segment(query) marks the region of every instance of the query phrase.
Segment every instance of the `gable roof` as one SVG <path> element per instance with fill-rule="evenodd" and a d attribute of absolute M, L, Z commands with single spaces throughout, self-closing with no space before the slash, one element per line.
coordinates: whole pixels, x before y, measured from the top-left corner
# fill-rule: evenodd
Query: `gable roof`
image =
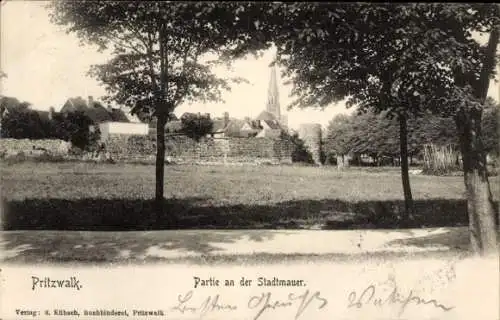
<path fill-rule="evenodd" d="M 119 109 L 111 109 L 111 112 L 109 112 L 112 121 L 117 122 L 130 122 L 129 118 L 128 118 L 123 110 Z"/>
<path fill-rule="evenodd" d="M 263 111 L 262 111 L 256 119 L 257 120 L 278 120 L 275 116 L 275 115 L 265 110 Z"/>
<path fill-rule="evenodd" d="M 59 112 L 63 113 L 67 113 L 76 111 L 80 111 L 84 112 L 88 108 L 87 103 L 83 98 L 79 97 L 74 97 L 76 98 L 69 98 L 65 103 Z"/>
<path fill-rule="evenodd" d="M 277 121 L 273 120 L 263 120 L 263 122 L 264 122 L 272 129 L 281 129 L 281 127 Z"/>
<path fill-rule="evenodd" d="M 218 133 L 225 132 L 226 130 L 230 125 L 231 120 L 226 124 L 224 119 L 215 119 L 214 118 L 213 123 L 212 133 Z"/>
<path fill-rule="evenodd" d="M 80 97 L 74 98 L 69 98 L 61 109 L 60 113 L 66 113 L 78 111 L 83 112 L 87 116 L 95 123 L 100 123 L 108 121 L 113 121 L 110 115 L 106 109 L 100 103 L 96 102 L 93 103 L 93 106 L 88 106 L 87 101 Z"/>
<path fill-rule="evenodd" d="M 69 98 L 61 109 L 60 113 L 67 113 L 77 111 L 83 112 L 87 116 L 95 123 L 99 123 L 111 121 L 116 122 L 141 122 L 137 118 L 131 115 L 120 108 L 112 108 L 109 110 L 103 106 L 100 102 L 94 101 L 90 107 L 87 101 L 80 97 L 75 98 Z"/>
<path fill-rule="evenodd" d="M 93 107 L 87 108 L 84 112 L 88 117 L 94 121 L 94 123 L 100 123 L 109 121 L 113 121 L 113 120 L 109 112 L 101 105 L 97 105 L 97 104 Z"/>

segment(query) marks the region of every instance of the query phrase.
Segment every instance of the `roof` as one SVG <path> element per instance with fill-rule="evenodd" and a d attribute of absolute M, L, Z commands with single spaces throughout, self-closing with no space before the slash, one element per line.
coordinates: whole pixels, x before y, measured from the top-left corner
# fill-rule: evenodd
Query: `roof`
<path fill-rule="evenodd" d="M 18 109 L 20 109 L 21 105 L 22 102 L 17 99 L 17 98 L 5 96 L 1 96 L 3 97 L 0 97 L 0 107 L 2 111 L 6 110 L 8 111 L 12 111 Z M 26 103 L 25 106 L 27 106 Z"/>
<path fill-rule="evenodd" d="M 113 121 L 112 117 L 108 111 L 102 106 L 94 106 L 93 108 L 89 108 L 83 112 L 88 116 L 88 117 L 94 121 L 94 123 L 100 123 L 109 121 Z"/>
<path fill-rule="evenodd" d="M 129 118 L 128 118 L 123 110 L 119 109 L 111 109 L 111 112 L 109 113 L 112 119 L 112 121 L 117 122 L 130 122 Z"/>
<path fill-rule="evenodd" d="M 281 129 L 281 128 L 279 124 L 276 120 L 262 120 L 272 129 Z"/>
<path fill-rule="evenodd" d="M 100 123 L 108 121 L 112 121 L 112 117 L 104 107 L 98 102 L 94 102 L 92 106 L 88 106 L 87 101 L 80 97 L 75 98 L 69 98 L 62 108 L 60 112 L 63 113 L 67 113 L 77 111 L 83 112 L 87 116 L 95 123 Z"/>
<path fill-rule="evenodd" d="M 141 121 L 139 115 L 135 114 L 132 114 L 132 110 L 130 107 L 124 106 L 118 106 L 113 108 L 115 110 L 120 110 L 120 112 L 124 115 L 119 117 L 121 117 L 121 118 L 125 117 L 127 120 L 125 121 L 124 119 L 124 122 L 139 123 L 143 123 L 145 122 Z"/>
<path fill-rule="evenodd" d="M 256 133 L 263 129 L 258 120 L 245 120 L 230 118 L 227 126 L 224 119 L 213 119 L 213 124 L 212 133 L 224 133 L 230 137 L 237 137 L 244 136 L 248 135 L 248 133 Z M 182 131 L 182 122 L 179 120 L 174 120 L 168 122 L 165 127 L 166 132 L 174 133 L 178 133 Z M 268 126 L 272 129 L 281 129 L 279 123 L 275 120 L 260 120 L 265 121 Z M 245 124 L 249 125 L 251 129 L 242 130 L 242 129 Z"/>
<path fill-rule="evenodd" d="M 124 110 L 120 108 L 112 108 L 109 110 L 103 106 L 100 102 L 94 101 L 92 106 L 89 106 L 87 101 L 80 97 L 72 98 L 67 100 L 60 112 L 63 113 L 67 113 L 77 111 L 81 111 L 87 116 L 95 123 L 100 123 L 109 121 L 118 122 L 140 122 L 137 118 Z"/>
<path fill-rule="evenodd" d="M 40 119 L 40 120 L 45 121 L 49 121 L 50 119 L 50 111 L 36 110 L 32 110 L 37 113 Z"/>
<path fill-rule="evenodd" d="M 213 122 L 212 133 L 216 133 L 225 132 L 225 131 L 229 126 L 231 121 L 228 121 L 230 122 L 226 124 L 224 119 L 214 119 Z"/>
<path fill-rule="evenodd" d="M 275 115 L 265 110 L 263 111 L 262 111 L 256 119 L 257 120 L 278 120 Z"/>
<path fill-rule="evenodd" d="M 60 111 L 62 113 L 67 113 L 77 111 L 84 111 L 88 108 L 87 103 L 84 99 L 80 97 L 75 97 L 77 98 L 69 98 L 63 106 Z"/>

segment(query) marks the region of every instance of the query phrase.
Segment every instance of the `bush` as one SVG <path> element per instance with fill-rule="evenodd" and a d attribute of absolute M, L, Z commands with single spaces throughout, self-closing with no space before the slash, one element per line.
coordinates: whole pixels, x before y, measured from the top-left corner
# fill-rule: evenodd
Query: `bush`
<path fill-rule="evenodd" d="M 452 146 L 438 146 L 431 144 L 424 146 L 424 160 L 423 173 L 430 175 L 447 175 L 461 170 L 460 162 L 458 160 L 458 153 L 454 150 Z"/>
<path fill-rule="evenodd" d="M 16 109 L 9 111 L 1 120 L 1 138 L 28 139 L 44 139 L 48 137 L 48 133 L 44 131 L 44 126 L 38 114 L 31 110 L 21 110 Z"/>
<path fill-rule="evenodd" d="M 185 113 L 181 118 L 182 128 L 182 132 L 187 136 L 194 140 L 199 141 L 203 137 L 212 132 L 213 126 L 213 121 L 211 120 L 209 115 L 203 115 L 191 113 Z"/>
<path fill-rule="evenodd" d="M 300 139 L 296 133 L 292 135 L 282 132 L 282 138 L 289 140 L 293 143 L 293 148 L 291 156 L 292 162 L 296 163 L 315 164 L 311 153 L 305 145 L 305 142 L 301 139 Z"/>
<path fill-rule="evenodd" d="M 55 117 L 54 118 L 51 123 L 51 135 L 55 138 L 71 142 L 73 146 L 86 151 L 96 151 L 99 146 L 100 132 L 99 127 L 95 125 L 91 119 L 82 112 L 77 111 L 66 114 L 60 114 Z"/>

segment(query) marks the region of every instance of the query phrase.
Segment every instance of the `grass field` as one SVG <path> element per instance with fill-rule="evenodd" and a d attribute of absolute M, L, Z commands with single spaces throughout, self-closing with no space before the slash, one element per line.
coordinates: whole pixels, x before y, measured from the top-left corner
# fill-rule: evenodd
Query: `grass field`
<path fill-rule="evenodd" d="M 403 196 L 398 168 L 351 169 L 339 172 L 335 167 L 264 166 L 211 166 L 179 165 L 165 166 L 165 217 L 154 216 L 151 199 L 154 193 L 154 167 L 148 165 L 79 163 L 23 163 L 1 166 L 2 194 L 5 204 L 4 229 L 63 229 L 94 230 L 177 227 L 182 228 L 278 228 L 325 227 L 336 228 L 359 227 L 392 227 L 396 217 L 402 209 Z M 415 175 L 410 178 L 417 211 L 416 226 L 435 226 L 465 224 L 467 220 L 463 195 L 463 177 L 442 177 Z M 490 177 L 493 194 L 499 195 L 499 177 Z"/>

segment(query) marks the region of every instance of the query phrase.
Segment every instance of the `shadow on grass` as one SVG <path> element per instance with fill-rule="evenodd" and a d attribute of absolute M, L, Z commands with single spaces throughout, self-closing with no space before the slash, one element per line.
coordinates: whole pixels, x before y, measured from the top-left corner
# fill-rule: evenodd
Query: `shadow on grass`
<path fill-rule="evenodd" d="M 349 202 L 337 200 L 301 200 L 262 205 L 226 205 L 218 206 L 212 205 L 211 199 L 203 198 L 184 198 L 182 199 L 166 199 L 163 203 L 163 215 L 156 212 L 153 200 L 133 199 L 76 199 L 72 200 L 54 199 L 32 199 L 6 202 L 2 216 L 3 230 L 63 230 L 118 231 L 180 229 L 379 229 L 464 226 L 468 224 L 467 209 L 465 200 L 415 200 L 415 218 L 404 226 L 399 218 L 404 208 L 404 201 L 377 201 Z M 496 208 L 498 212 L 498 202 Z"/>
<path fill-rule="evenodd" d="M 210 199 L 203 198 L 165 199 L 163 216 L 156 215 L 153 200 L 111 199 L 88 199 L 72 200 L 50 199 L 34 199 L 7 202 L 2 217 L 3 232 L 1 241 L 0 260 L 13 263 L 121 263 L 171 262 L 216 263 L 252 263 L 308 259 L 341 261 L 362 258 L 407 257 L 407 252 L 346 253 L 289 255 L 284 254 L 266 255 L 227 255 L 219 258 L 221 252 L 229 253 L 226 245 L 242 240 L 246 240 L 249 247 L 256 242 L 270 241 L 278 234 L 289 234 L 286 230 L 270 233 L 269 229 L 401 229 L 398 216 L 404 207 L 403 201 L 368 201 L 353 203 L 336 200 L 311 200 L 293 201 L 264 205 L 237 205 L 213 206 Z M 407 227 L 450 227 L 467 225 L 466 203 L 462 200 L 415 200 L 416 217 Z M 407 230 L 411 238 L 389 240 L 387 247 L 403 247 L 407 246 L 424 248 L 440 246 L 450 248 L 449 254 L 466 254 L 468 250 L 467 228 L 446 230 L 419 237 L 411 236 L 412 231 Z M 143 232 L 147 230 L 163 230 L 168 229 L 192 229 L 196 230 L 162 232 Z M 435 254 L 429 249 L 419 255 Z M 235 232 L 214 229 L 241 229 Z M 116 233 L 104 231 L 129 231 Z M 63 232 L 57 230 L 73 230 Z"/>

